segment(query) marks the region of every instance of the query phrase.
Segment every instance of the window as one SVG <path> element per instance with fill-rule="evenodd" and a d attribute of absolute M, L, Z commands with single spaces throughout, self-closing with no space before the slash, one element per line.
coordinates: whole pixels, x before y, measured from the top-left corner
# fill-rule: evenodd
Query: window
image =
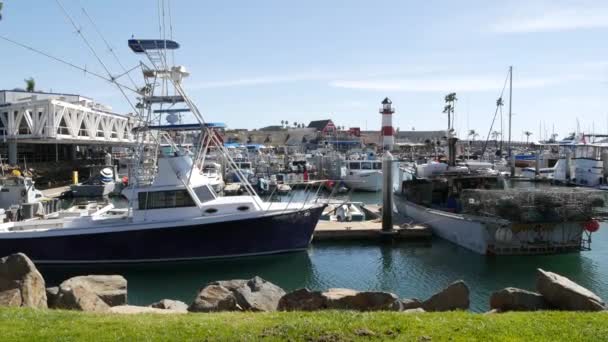
<path fill-rule="evenodd" d="M 139 210 L 171 208 L 196 206 L 187 190 L 172 190 L 169 191 L 142 192 L 138 193 Z"/>
<path fill-rule="evenodd" d="M 200 186 L 202 187 L 195 188 L 193 189 L 199 200 L 202 203 L 215 199 L 215 196 L 211 190 L 206 186 Z"/>
<path fill-rule="evenodd" d="M 361 169 L 366 170 L 371 170 L 372 168 L 372 166 L 371 162 L 362 162 L 361 165 Z"/>
<path fill-rule="evenodd" d="M 373 165 L 374 170 L 381 170 L 382 168 L 382 163 L 380 162 L 374 162 Z"/>
<path fill-rule="evenodd" d="M 352 170 L 357 170 L 361 168 L 359 162 L 351 162 L 349 168 Z"/>

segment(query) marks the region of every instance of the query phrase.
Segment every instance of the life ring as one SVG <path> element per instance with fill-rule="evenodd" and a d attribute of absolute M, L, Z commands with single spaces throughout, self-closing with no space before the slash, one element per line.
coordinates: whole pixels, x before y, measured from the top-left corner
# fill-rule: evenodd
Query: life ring
<path fill-rule="evenodd" d="M 596 232 L 599 230 L 600 226 L 599 222 L 596 220 L 592 220 L 585 222 L 583 226 L 585 230 L 592 233 Z"/>

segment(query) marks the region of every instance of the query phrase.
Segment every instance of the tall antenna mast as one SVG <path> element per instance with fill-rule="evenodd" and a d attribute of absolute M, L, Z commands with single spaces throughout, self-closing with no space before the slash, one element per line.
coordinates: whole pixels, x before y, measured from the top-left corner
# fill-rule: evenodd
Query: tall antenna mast
<path fill-rule="evenodd" d="M 511 132 L 512 126 L 512 84 L 513 68 L 511 65 L 509 68 L 509 115 L 508 128 L 509 132 L 508 143 L 508 154 L 509 158 L 510 168 L 511 177 L 514 177 L 515 173 L 515 165 L 512 154 L 512 130 Z"/>

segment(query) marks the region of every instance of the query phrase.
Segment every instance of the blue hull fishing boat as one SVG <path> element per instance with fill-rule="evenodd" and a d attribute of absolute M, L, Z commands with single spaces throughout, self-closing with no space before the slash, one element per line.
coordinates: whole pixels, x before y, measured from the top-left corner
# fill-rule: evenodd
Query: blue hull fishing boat
<path fill-rule="evenodd" d="M 166 50 L 179 47 L 176 42 L 165 40 L 143 40 L 131 39 L 128 46 L 135 52 L 146 55 L 153 67 L 141 66 L 146 84 L 139 92 L 138 128 L 134 130 L 135 138 L 139 143 L 134 152 L 136 162 L 129 172 L 129 186 L 121 191 L 129 201 L 128 208 L 117 209 L 109 205 L 95 212 L 75 217 L 0 224 L 0 256 L 22 251 L 39 263 L 117 263 L 170 261 L 258 255 L 304 250 L 309 246 L 316 225 L 325 206 L 314 202 L 265 203 L 257 194 L 219 139 L 213 128 L 207 124 L 196 106 L 182 87 L 181 80 L 189 75 L 182 66 L 172 67 L 167 66 Z M 175 144 L 168 133 L 157 125 L 163 115 L 173 115 L 178 104 L 184 105 L 180 112 L 190 112 L 201 127 L 200 153 L 196 154 Z M 243 196 L 221 197 L 214 190 L 212 180 L 202 170 L 209 147 L 214 147 L 221 154 L 229 168 L 238 177 L 246 192 Z M 167 89 L 172 86 L 176 95 L 167 96 Z"/>

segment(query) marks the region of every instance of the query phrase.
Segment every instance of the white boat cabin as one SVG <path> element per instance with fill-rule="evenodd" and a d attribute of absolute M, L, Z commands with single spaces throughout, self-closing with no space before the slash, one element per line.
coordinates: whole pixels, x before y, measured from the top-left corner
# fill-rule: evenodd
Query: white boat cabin
<path fill-rule="evenodd" d="M 347 160 L 347 168 L 350 170 L 382 170 L 382 163 L 381 161 L 369 160 Z"/>

